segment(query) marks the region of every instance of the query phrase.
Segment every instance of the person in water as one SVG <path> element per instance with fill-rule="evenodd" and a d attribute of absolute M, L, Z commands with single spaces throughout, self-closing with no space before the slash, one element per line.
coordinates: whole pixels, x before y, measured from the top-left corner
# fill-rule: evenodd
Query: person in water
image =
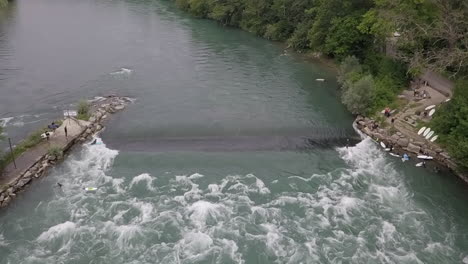
<path fill-rule="evenodd" d="M 95 139 L 94 140 L 91 144 L 92 145 L 98 144 L 97 143 L 97 138 Z"/>
<path fill-rule="evenodd" d="M 57 186 L 60 188 L 62 188 L 63 185 L 61 183 L 57 182 Z"/>
<path fill-rule="evenodd" d="M 403 156 L 404 161 L 405 160 L 409 160 L 411 158 L 407 155 L 409 154 L 404 153 Z"/>

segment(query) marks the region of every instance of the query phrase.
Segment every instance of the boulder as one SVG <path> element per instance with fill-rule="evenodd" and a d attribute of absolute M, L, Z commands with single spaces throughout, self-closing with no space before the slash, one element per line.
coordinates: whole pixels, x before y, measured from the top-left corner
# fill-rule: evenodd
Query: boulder
<path fill-rule="evenodd" d="M 424 146 L 426 144 L 424 142 L 416 141 L 414 141 L 413 144 L 420 147 Z"/>
<path fill-rule="evenodd" d="M 415 145 L 411 143 L 409 143 L 407 147 L 407 150 L 414 153 L 419 153 L 420 149 L 421 149 L 420 146 Z"/>
<path fill-rule="evenodd" d="M 400 138 L 397 142 L 398 145 L 402 147 L 407 147 L 409 143 L 409 140 L 406 138 Z"/>
<path fill-rule="evenodd" d="M 103 115 L 101 119 L 106 119 L 108 117 L 105 113 L 105 115 Z"/>
<path fill-rule="evenodd" d="M 95 123 L 96 122 L 96 118 L 97 117 L 94 116 L 90 117 L 89 121 L 92 123 Z"/>
<path fill-rule="evenodd" d="M 358 126 L 365 126 L 366 124 L 364 121 L 360 120 L 361 121 L 357 121 Z"/>
<path fill-rule="evenodd" d="M 443 150 L 439 148 L 435 149 L 436 154 L 437 153 L 439 153 L 443 152 Z"/>
<path fill-rule="evenodd" d="M 90 128 L 89 128 L 84 132 L 87 134 L 91 134 L 92 133 L 92 129 Z"/>
<path fill-rule="evenodd" d="M 99 131 L 103 128 L 102 125 L 98 124 L 96 127 L 96 131 Z"/>
<path fill-rule="evenodd" d="M 440 156 L 441 156 L 445 159 L 450 159 L 450 155 L 446 152 L 442 152 L 441 154 L 440 152 Z"/>
<path fill-rule="evenodd" d="M 13 187 L 9 187 L 6 192 L 7 195 L 11 195 L 14 191 L 14 188 Z"/>
<path fill-rule="evenodd" d="M 396 135 L 400 137 L 403 136 L 401 132 L 396 132 Z"/>
<path fill-rule="evenodd" d="M 6 196 L 3 202 L 2 203 L 2 207 L 4 203 L 6 205 L 11 201 L 11 197 L 7 196 L 7 198 Z"/>
<path fill-rule="evenodd" d="M 30 171 L 27 171 L 23 176 L 23 178 L 30 178 L 31 176 L 32 175 Z"/>
<path fill-rule="evenodd" d="M 31 181 L 31 178 L 24 178 L 20 180 L 19 180 L 17 184 L 14 186 L 18 189 L 21 188 L 27 184 Z"/>
<path fill-rule="evenodd" d="M 4 201 L 5 197 L 6 196 L 2 193 L 0 196 L 0 203 Z"/>
<path fill-rule="evenodd" d="M 435 151 L 431 150 L 426 150 L 425 153 L 429 156 L 435 157 L 437 154 Z"/>
<path fill-rule="evenodd" d="M 54 155 L 48 155 L 47 158 L 49 161 L 53 161 L 57 159 L 58 158 Z"/>
<path fill-rule="evenodd" d="M 116 107 L 115 105 L 115 110 L 118 111 L 123 110 L 125 107 L 125 105 L 117 105 Z"/>
<path fill-rule="evenodd" d="M 391 140 L 394 144 L 395 143 L 401 138 L 396 134 L 392 135 L 390 138 L 390 142 Z"/>

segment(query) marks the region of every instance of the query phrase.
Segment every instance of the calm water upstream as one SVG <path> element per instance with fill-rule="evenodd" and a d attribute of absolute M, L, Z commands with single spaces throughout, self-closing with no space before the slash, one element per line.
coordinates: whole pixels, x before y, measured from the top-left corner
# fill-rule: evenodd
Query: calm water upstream
<path fill-rule="evenodd" d="M 7 134 L 16 141 L 25 136 L 27 132 L 55 118 L 79 100 L 113 93 L 137 99 L 128 109 L 114 116 L 102 136 L 105 145 L 77 147 L 64 163 L 51 171 L 49 176 L 35 182 L 7 208 L 0 211 L 0 263 L 340 263 L 468 263 L 468 188 L 452 175 L 436 174 L 389 157 L 367 138 L 348 149 L 342 146 L 346 138 L 357 138 L 352 126 L 352 117 L 338 101 L 334 73 L 321 65 L 311 63 L 293 54 L 284 52 L 280 46 L 239 30 L 222 27 L 213 22 L 195 19 L 177 10 L 170 1 L 102 0 L 18 0 L 0 13 L 0 117 Z M 83 187 L 99 187 L 95 193 L 85 193 Z M 64 184 L 62 189 L 54 188 L 57 182 Z M 316 82 L 315 78 L 326 78 L 327 82 Z"/>

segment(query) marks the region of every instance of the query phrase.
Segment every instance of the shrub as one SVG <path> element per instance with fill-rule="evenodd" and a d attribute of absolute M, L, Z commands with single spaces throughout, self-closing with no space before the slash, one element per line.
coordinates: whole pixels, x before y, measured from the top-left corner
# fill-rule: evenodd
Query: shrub
<path fill-rule="evenodd" d="M 48 151 L 48 155 L 49 155 L 53 156 L 58 157 L 62 156 L 63 152 L 61 148 L 57 146 L 52 146 L 50 147 L 49 147 Z"/>
<path fill-rule="evenodd" d="M 89 118 L 90 112 L 89 114 L 90 109 L 90 105 L 88 101 L 84 100 L 81 100 L 78 104 L 78 108 L 77 113 L 78 111 L 78 117 L 76 118 L 83 120 L 88 120 Z"/>

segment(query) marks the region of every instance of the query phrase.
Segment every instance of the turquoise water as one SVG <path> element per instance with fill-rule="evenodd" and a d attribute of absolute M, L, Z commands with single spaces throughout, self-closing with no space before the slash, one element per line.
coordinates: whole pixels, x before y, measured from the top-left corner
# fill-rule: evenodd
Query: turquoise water
<path fill-rule="evenodd" d="M 352 118 L 339 102 L 333 71 L 283 50 L 281 46 L 238 30 L 222 27 L 209 21 L 195 19 L 179 11 L 168 1 L 60 1 L 50 0 L 18 1 L 2 12 L 0 32 L 0 116 L 5 121 L 6 134 L 16 140 L 32 129 L 58 116 L 80 99 L 112 93 L 133 97 L 136 101 L 124 111 L 113 116 L 102 136 L 104 145 L 76 147 L 64 163 L 49 172 L 48 176 L 35 182 L 7 208 L 0 211 L 0 263 L 468 263 L 467 212 L 464 207 L 468 199 L 466 186 L 451 174 L 437 174 L 390 157 L 369 139 L 361 140 L 352 127 Z M 96 192 L 84 192 L 84 187 L 99 187 Z M 351 138 L 352 146 L 344 147 L 347 138 Z M 315 78 L 325 78 L 327 82 L 316 82 Z"/>

